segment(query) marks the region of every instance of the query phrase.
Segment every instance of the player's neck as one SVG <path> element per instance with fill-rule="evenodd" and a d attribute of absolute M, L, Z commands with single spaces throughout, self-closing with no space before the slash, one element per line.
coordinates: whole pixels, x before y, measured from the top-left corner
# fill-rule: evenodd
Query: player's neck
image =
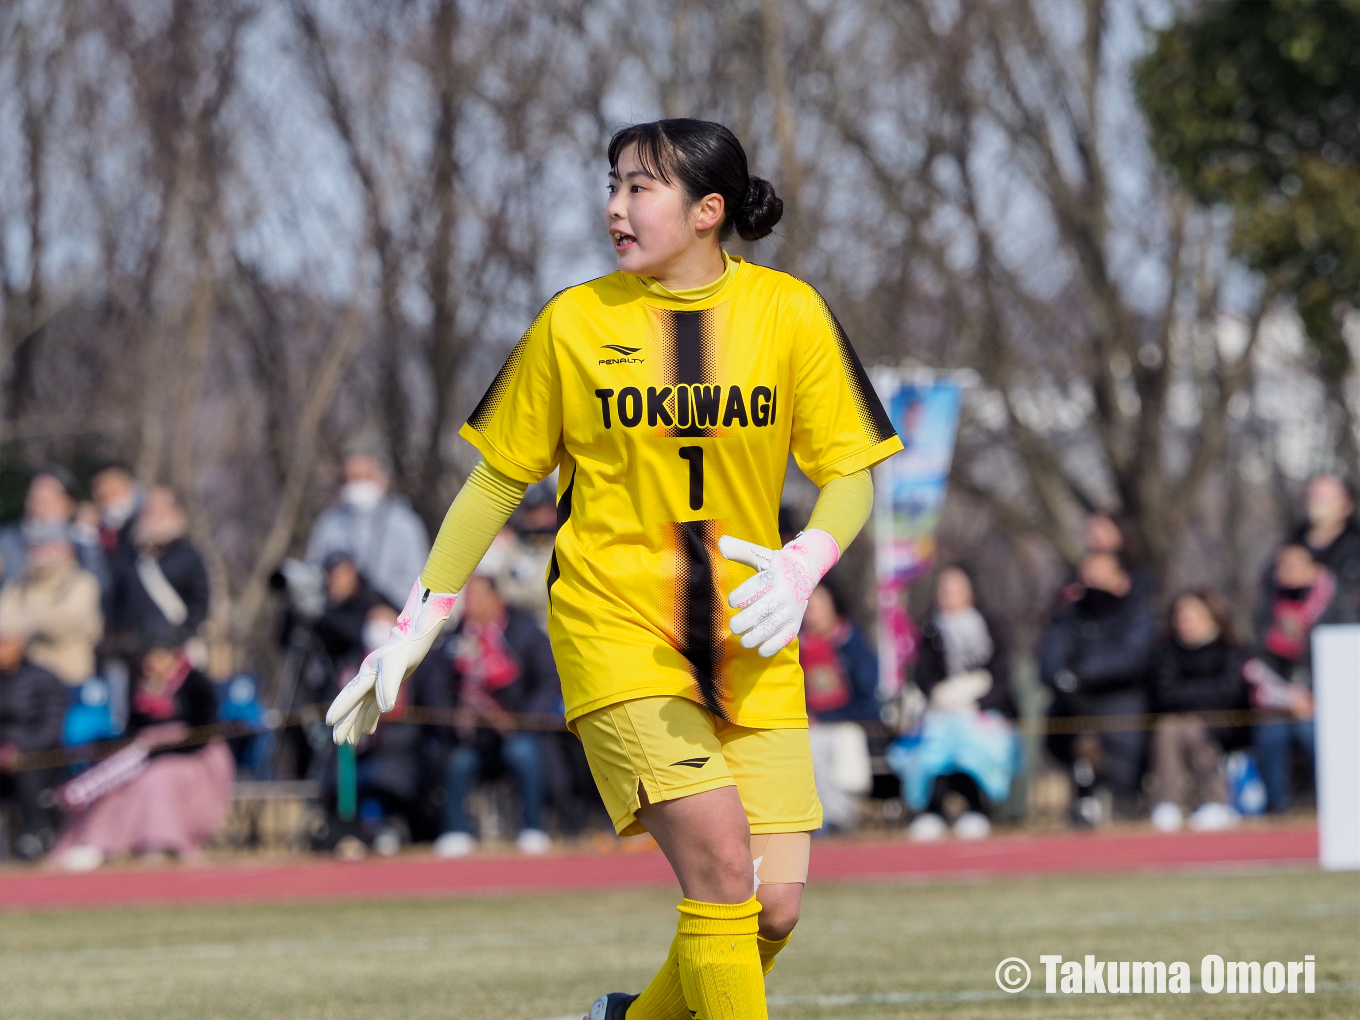
<path fill-rule="evenodd" d="M 674 260 L 658 268 L 658 272 L 650 278 L 669 292 L 684 291 L 700 288 L 713 283 L 723 276 L 727 266 L 720 248 L 702 245 L 678 254 Z"/>

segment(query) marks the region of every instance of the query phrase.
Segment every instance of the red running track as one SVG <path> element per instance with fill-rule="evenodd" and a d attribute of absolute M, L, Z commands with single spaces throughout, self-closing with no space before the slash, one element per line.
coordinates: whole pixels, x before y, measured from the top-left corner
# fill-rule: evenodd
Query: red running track
<path fill-rule="evenodd" d="M 0 870 L 0 910 L 105 906 L 419 898 L 670 885 L 675 880 L 659 852 L 617 854 L 563 854 L 540 857 L 480 856 L 451 861 L 416 856 L 348 864 L 328 859 L 303 859 L 286 863 L 230 862 L 203 867 L 113 868 L 84 875 L 25 870 Z M 1311 828 L 1249 828 L 1230 832 L 1174 834 L 1134 833 L 1003 836 L 979 842 L 912 843 L 901 841 L 814 843 L 811 865 L 812 881 L 918 880 L 980 876 L 1137 871 L 1315 862 L 1318 854 L 1317 829 Z"/>

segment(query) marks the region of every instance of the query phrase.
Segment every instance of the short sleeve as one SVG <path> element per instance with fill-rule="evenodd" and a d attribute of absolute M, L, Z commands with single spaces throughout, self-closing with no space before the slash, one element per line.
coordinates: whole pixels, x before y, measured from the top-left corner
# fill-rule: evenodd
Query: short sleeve
<path fill-rule="evenodd" d="M 798 319 L 799 333 L 794 352 L 795 385 L 791 448 L 800 469 L 818 486 L 877 464 L 904 448 L 843 329 L 819 294 L 809 288 Z"/>
<path fill-rule="evenodd" d="M 562 424 L 562 393 L 552 334 L 552 312 L 560 293 L 545 305 L 513 350 L 459 433 L 474 445 L 491 466 L 510 478 L 533 485 L 553 470 L 560 455 Z"/>

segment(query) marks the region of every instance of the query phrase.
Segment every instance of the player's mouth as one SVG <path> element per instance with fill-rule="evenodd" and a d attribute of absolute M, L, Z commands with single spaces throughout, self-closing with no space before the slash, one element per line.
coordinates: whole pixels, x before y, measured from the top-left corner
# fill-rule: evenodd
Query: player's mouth
<path fill-rule="evenodd" d="M 636 245 L 637 241 L 636 237 L 630 234 L 618 231 L 610 231 L 611 237 L 616 253 L 621 253 Z"/>

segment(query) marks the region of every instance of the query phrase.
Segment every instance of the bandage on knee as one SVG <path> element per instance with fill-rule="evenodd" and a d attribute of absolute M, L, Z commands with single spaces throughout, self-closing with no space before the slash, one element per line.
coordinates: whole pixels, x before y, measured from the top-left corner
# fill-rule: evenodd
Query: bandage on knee
<path fill-rule="evenodd" d="M 806 883 L 809 870 L 811 836 L 810 832 L 781 832 L 764 834 L 752 834 L 750 838 L 751 856 L 759 884 Z"/>

